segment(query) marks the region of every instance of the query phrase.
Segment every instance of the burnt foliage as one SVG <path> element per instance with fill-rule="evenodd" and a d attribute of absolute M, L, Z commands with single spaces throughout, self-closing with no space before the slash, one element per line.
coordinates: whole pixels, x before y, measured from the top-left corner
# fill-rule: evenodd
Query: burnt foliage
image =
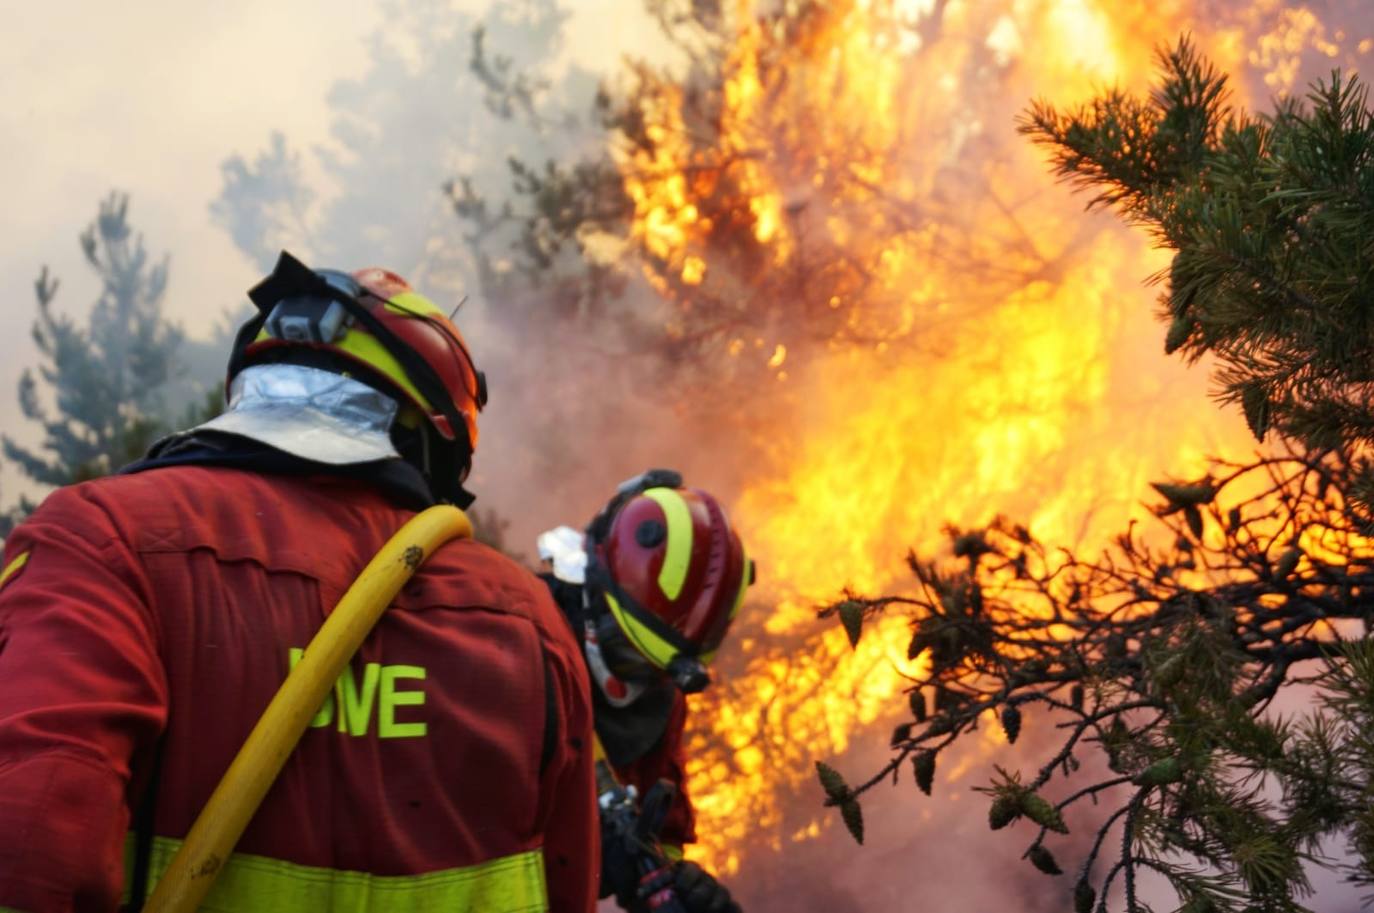
<path fill-rule="evenodd" d="M 634 352 L 652 352 L 657 363 L 694 371 L 706 367 L 742 390 L 772 376 L 785 354 L 789 367 L 841 347 L 875 347 L 927 338 L 953 320 L 946 293 L 893 278 L 905 260 L 982 278 L 979 290 L 959 296 L 957 312 L 964 315 L 1062 269 L 1062 258 L 1090 236 L 1088 229 L 1062 246 L 1038 243 L 1023 222 L 1031 205 L 996 186 L 985 143 L 970 151 L 966 120 L 1004 121 L 1015 72 L 980 42 L 972 42 L 956 67 L 934 51 L 947 28 L 944 0 L 917 14 L 851 2 L 782 4 L 741 14 L 701 0 L 646 0 L 675 64 L 631 60 L 601 86 L 584 121 L 595 129 L 597 142 L 539 160 L 519 155 L 508 158 L 509 193 L 496 194 L 468 176 L 457 176 L 444 188 L 478 262 L 486 294 L 500 298 L 512 319 L 556 319 L 584 325 L 613 323 Z M 470 63 L 489 93 L 488 106 L 498 117 L 536 122 L 541 85 L 512 69 L 500 49 L 475 32 Z M 844 36 L 860 32 L 875 58 L 900 45 L 923 48 L 901 57 L 903 76 L 888 121 L 850 113 L 867 101 Z M 952 118 L 926 108 L 917 87 L 943 76 L 959 77 L 969 111 Z"/>
<path fill-rule="evenodd" d="M 1158 522 L 1129 530 L 1099 557 L 1085 558 L 1040 542 L 1026 528 L 1001 520 L 979 530 L 950 530 L 951 555 L 939 562 L 908 556 L 914 587 L 904 595 L 865 598 L 852 594 L 820 614 L 839 617 L 853 637 L 857 617 L 902 611 L 911 617 L 910 657 L 923 659 L 924 673 L 910 684 L 912 719 L 893 732 L 891 759 L 878 773 L 851 787 L 833 769 L 821 769 L 828 802 L 854 821 L 861 795 L 909 767 L 922 792 L 940 787 L 935 774 L 940 755 L 983 725 L 1001 727 L 1008 742 L 1038 729 L 1037 745 L 1052 745 L 1037 767 L 1025 772 L 999 766 L 987 787 L 990 828 L 1020 827 L 1029 840 L 1023 858 L 1049 876 L 1070 872 L 1074 910 L 1106 911 L 1111 896 L 1124 896 L 1127 911 L 1144 910 L 1137 881 L 1146 871 L 1166 877 L 1186 911 L 1300 910 L 1310 864 L 1337 865 L 1318 852 L 1323 840 L 1340 836 L 1349 842 L 1349 875 L 1374 884 L 1374 821 L 1367 801 L 1374 784 L 1374 650 L 1362 634 L 1374 610 L 1374 552 L 1349 517 L 1345 495 L 1354 469 L 1338 456 L 1290 453 L 1241 464 L 1217 463 L 1206 480 L 1156 484 Z M 1285 695 L 1312 702 L 1302 714 L 1280 713 Z"/>

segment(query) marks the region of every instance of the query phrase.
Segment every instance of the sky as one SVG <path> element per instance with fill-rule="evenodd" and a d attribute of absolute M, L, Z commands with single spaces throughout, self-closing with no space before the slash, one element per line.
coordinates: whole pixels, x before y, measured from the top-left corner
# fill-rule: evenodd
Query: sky
<path fill-rule="evenodd" d="M 0 56 L 0 136 L 8 137 L 0 188 L 8 207 L 0 224 L 0 286 L 6 293 L 0 312 L 0 431 L 28 438 L 12 391 L 22 368 L 36 359 L 29 331 L 34 313 L 32 283 L 44 263 L 62 280 L 56 306 L 83 317 L 98 289 L 79 249 L 77 236 L 96 214 L 98 201 L 114 189 L 131 195 L 130 217 L 153 254 L 173 254 L 165 310 L 193 335 L 207 331 L 259 276 L 256 268 L 211 221 L 208 207 L 221 188 L 220 166 L 233 152 L 256 153 L 275 129 L 287 132 L 296 148 L 306 148 L 326 138 L 329 123 L 328 88 L 337 80 L 354 75 L 365 55 L 364 38 L 385 23 L 385 4 L 379 0 L 240 0 L 230 3 L 177 0 L 50 0 L 40 3 L 0 0 L 0 20 L 6 23 L 5 54 Z M 646 41 L 652 30 L 636 4 L 615 0 L 577 0 L 567 31 L 570 56 L 587 67 L 605 66 Z M 0 465 L 0 500 L 10 501 L 18 479 Z"/>

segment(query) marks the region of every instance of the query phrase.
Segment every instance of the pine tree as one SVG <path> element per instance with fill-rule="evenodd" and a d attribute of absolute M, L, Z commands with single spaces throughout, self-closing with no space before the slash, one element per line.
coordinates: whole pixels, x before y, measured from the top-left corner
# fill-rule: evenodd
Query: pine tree
<path fill-rule="evenodd" d="M 161 311 L 168 273 L 168 258 L 152 259 L 128 219 L 128 197 L 114 192 L 101 203 L 96 218 L 79 237 L 84 257 L 100 281 L 100 293 L 84 325 L 53 307 L 60 283 L 45 266 L 34 283 L 38 314 L 31 332 L 43 363 L 23 372 L 17 392 L 24 417 L 42 427 L 41 444 L 29 447 L 9 435 L 0 435 L 4 454 L 29 479 L 44 486 L 60 486 L 104 475 L 142 455 L 150 443 L 171 427 L 167 393 L 169 383 L 183 374 L 177 355 L 184 339 L 181 330 L 167 321 Z M 217 410 L 218 390 L 189 406 L 186 419 L 192 421 Z M 0 535 L 34 507 L 26 498 L 5 514 Z"/>
<path fill-rule="evenodd" d="M 1374 251 L 1367 241 L 1374 228 L 1374 121 L 1365 84 L 1338 72 L 1312 86 L 1306 100 L 1282 100 L 1271 114 L 1251 114 L 1231 107 L 1226 76 L 1200 56 L 1187 37 L 1159 55 L 1164 78 L 1148 99 L 1113 90 L 1069 112 L 1041 100 L 1023 117 L 1022 130 L 1050 149 L 1057 173 L 1094 194 L 1089 206 L 1113 206 L 1129 220 L 1147 227 L 1162 246 L 1175 252 L 1170 268 L 1162 276 L 1161 315 L 1168 323 L 1164 348 L 1193 360 L 1212 354 L 1220 399 L 1240 406 L 1258 439 L 1272 431 L 1295 438 L 1313 450 L 1334 449 L 1360 456 L 1374 441 L 1374 313 L 1367 303 L 1374 292 Z M 1374 464 L 1359 456 L 1351 492 L 1367 523 L 1374 514 Z"/>
<path fill-rule="evenodd" d="M 926 663 L 909 692 L 912 719 L 895 729 L 890 763 L 855 786 L 822 772 L 827 799 L 851 821 L 864 794 L 910 765 L 917 787 L 929 794 L 942 754 L 993 719 L 1020 758 L 1035 751 L 1040 761 L 1027 773 L 998 766 L 986 792 L 993 831 L 1020 823 L 1030 841 L 1023 858 L 1049 876 L 1071 871 L 1074 910 L 1106 912 L 1108 899 L 1121 891 L 1128 913 L 1146 911 L 1137 883 L 1143 874 L 1164 875 L 1187 911 L 1299 911 L 1311 865 L 1341 867 L 1353 881 L 1374 886 L 1374 823 L 1367 798 L 1374 787 L 1374 640 L 1356 635 L 1374 619 L 1374 566 L 1368 542 L 1341 508 L 1353 468 L 1336 457 L 1292 452 L 1240 464 L 1217 463 L 1207 479 L 1156 483 L 1161 528 L 1129 531 L 1099 558 L 1085 558 L 1038 541 L 1025 528 L 1001 519 L 981 529 L 950 529 L 948 561 L 910 555 L 913 592 L 870 599 L 853 593 L 820 613 L 839 620 L 853 643 L 881 613 L 902 611 L 912 619 L 908 656 Z M 1290 689 L 1315 696 L 1307 713 L 1286 717 L 1274 712 L 1275 699 Z M 1348 856 L 1334 861 L 1320 851 L 1332 839 L 1348 843 Z"/>

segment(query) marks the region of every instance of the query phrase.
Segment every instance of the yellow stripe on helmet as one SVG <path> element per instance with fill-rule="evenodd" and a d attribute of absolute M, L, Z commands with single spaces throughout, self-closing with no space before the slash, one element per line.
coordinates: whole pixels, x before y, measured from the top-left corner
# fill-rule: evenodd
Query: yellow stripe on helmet
<path fill-rule="evenodd" d="M 607 592 L 605 598 L 612 614 L 622 631 L 640 653 L 656 665 L 665 669 L 678 652 L 674 646 L 640 623 L 621 607 L 613 595 Z"/>
<path fill-rule="evenodd" d="M 427 412 L 435 412 L 434 408 L 412 383 L 397 360 L 382 344 L 377 338 L 365 331 L 353 328 L 341 339 L 332 346 L 367 364 L 374 370 L 395 384 L 407 394 Z"/>
<path fill-rule="evenodd" d="M 387 309 L 394 313 L 405 315 L 416 315 L 426 317 L 437 317 L 447 320 L 445 313 L 429 299 L 415 291 L 407 291 L 393 296 L 385 302 Z"/>
<path fill-rule="evenodd" d="M 375 336 L 365 330 L 354 327 L 347 332 L 343 338 L 328 345 L 346 353 L 368 365 L 375 371 L 393 383 L 409 396 L 428 413 L 436 411 L 427 398 L 423 396 L 411 381 L 398 361 Z M 395 295 L 384 304 L 393 313 L 410 316 L 446 318 L 442 310 L 425 296 L 412 291 Z M 275 338 L 265 327 L 256 337 L 255 342 L 261 342 Z"/>
<path fill-rule="evenodd" d="M 664 511 L 667 522 L 667 548 L 658 579 L 660 588 L 670 600 L 675 600 L 680 594 L 685 583 L 691 561 L 694 531 L 689 507 L 682 495 L 674 489 L 659 487 L 646 490 L 643 495 L 657 502 Z"/>
<path fill-rule="evenodd" d="M 733 621 L 741 607 L 747 590 L 750 584 L 752 565 L 745 548 L 741 542 L 741 579 L 739 588 L 732 606 L 729 618 Z"/>
<path fill-rule="evenodd" d="M 366 364 L 379 374 L 389 380 L 411 397 L 427 412 L 434 412 L 433 407 L 411 382 L 399 363 L 374 336 L 365 331 L 355 328 L 349 330 L 343 338 L 328 346 L 345 352 Z M 255 339 L 255 343 L 275 339 L 268 330 L 263 329 Z"/>

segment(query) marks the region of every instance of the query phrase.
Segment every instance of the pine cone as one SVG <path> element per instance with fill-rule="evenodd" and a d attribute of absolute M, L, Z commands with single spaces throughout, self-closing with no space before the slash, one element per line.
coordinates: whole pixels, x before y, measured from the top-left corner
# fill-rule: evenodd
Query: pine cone
<path fill-rule="evenodd" d="M 926 750 L 916 754 L 913 759 L 913 768 L 915 781 L 919 789 L 927 795 L 931 795 L 936 763 L 935 751 Z"/>
<path fill-rule="evenodd" d="M 1096 891 L 1085 877 L 1077 883 L 1074 890 L 1074 913 L 1092 913 L 1096 898 Z"/>
<path fill-rule="evenodd" d="M 1200 539 L 1203 533 L 1203 518 L 1199 509 L 1195 506 L 1190 505 L 1184 508 L 1184 515 L 1187 524 L 1194 537 Z"/>
<path fill-rule="evenodd" d="M 1001 712 L 1001 721 L 1008 741 L 1011 745 L 1016 742 L 1021 730 L 1022 720 L 1021 710 L 1013 705 L 1007 705 Z"/>
<path fill-rule="evenodd" d="M 1029 849 L 1028 857 L 1032 864 L 1043 873 L 1050 875 L 1058 875 L 1062 873 L 1052 853 L 1039 843 Z"/>
<path fill-rule="evenodd" d="M 1211 502 L 1219 490 L 1209 482 L 1201 482 L 1196 484 L 1151 483 L 1152 487 L 1167 499 L 1171 510 L 1178 510 L 1190 506 L 1199 506 Z"/>
<path fill-rule="evenodd" d="M 852 648 L 856 647 L 862 632 L 864 617 L 864 613 L 862 604 L 853 600 L 846 600 L 839 605 L 837 611 Z"/>
<path fill-rule="evenodd" d="M 815 765 L 820 782 L 828 797 L 835 800 L 840 800 L 849 794 L 849 788 L 846 782 L 838 771 L 821 761 L 816 761 Z"/>
<path fill-rule="evenodd" d="M 864 827 L 861 808 L 857 801 L 852 799 L 840 803 L 840 812 L 845 825 L 858 844 L 863 845 Z"/>
<path fill-rule="evenodd" d="M 1179 760 L 1175 758 L 1165 758 L 1152 764 L 1133 779 L 1133 784 L 1145 787 L 1155 787 L 1167 785 L 1177 782 L 1182 778 L 1183 769 Z"/>
<path fill-rule="evenodd" d="M 927 715 L 926 700 L 924 692 L 918 688 L 911 691 L 909 695 L 909 702 L 911 710 L 918 724 L 926 723 Z"/>
<path fill-rule="evenodd" d="M 1023 814 L 1038 825 L 1061 834 L 1067 834 L 1068 830 L 1059 811 L 1049 802 L 1034 792 L 1027 792 L 1021 799 L 1020 807 Z"/>
<path fill-rule="evenodd" d="M 994 800 L 989 811 L 989 825 L 992 830 L 1000 830 L 1015 821 L 1020 815 L 1018 804 L 1012 797 L 1002 796 Z"/>

